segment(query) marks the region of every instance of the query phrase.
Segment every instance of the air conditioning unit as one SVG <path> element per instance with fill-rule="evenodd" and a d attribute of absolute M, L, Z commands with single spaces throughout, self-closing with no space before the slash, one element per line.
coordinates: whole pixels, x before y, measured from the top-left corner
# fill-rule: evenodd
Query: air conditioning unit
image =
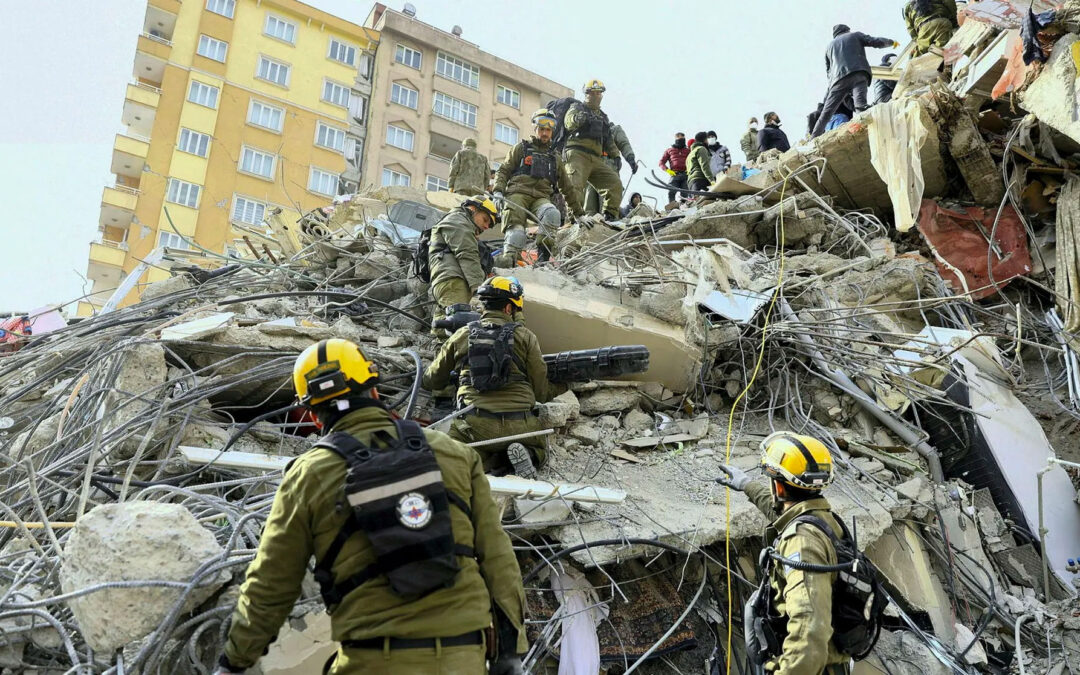
<path fill-rule="evenodd" d="M 411 17 L 416 17 L 416 10 L 415 6 L 411 3 L 405 3 L 402 12 L 405 15 Z"/>

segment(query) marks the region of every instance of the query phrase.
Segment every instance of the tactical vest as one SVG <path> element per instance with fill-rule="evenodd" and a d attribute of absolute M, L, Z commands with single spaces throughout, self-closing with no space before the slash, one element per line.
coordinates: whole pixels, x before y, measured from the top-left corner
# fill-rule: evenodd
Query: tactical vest
<path fill-rule="evenodd" d="M 500 389 L 511 381 L 524 381 L 526 368 L 514 353 L 514 333 L 518 323 L 512 321 L 501 326 L 478 321 L 469 324 L 468 351 L 466 358 L 471 386 L 481 393 Z M 515 363 L 522 374 L 512 374 L 512 368 Z"/>
<path fill-rule="evenodd" d="M 587 118 L 584 124 L 570 134 L 570 144 L 575 139 L 587 139 L 597 141 L 603 149 L 608 132 L 609 124 L 607 115 L 601 109 L 594 110 L 585 105 L 581 106 L 587 111 Z"/>
<path fill-rule="evenodd" d="M 328 611 L 332 611 L 347 595 L 378 576 L 385 575 L 394 593 L 413 599 L 453 585 L 459 570 L 456 555 L 474 557 L 473 548 L 455 544 L 449 509 L 451 503 L 471 518 L 471 511 L 463 498 L 446 489 L 439 466 L 420 426 L 412 421 L 396 420 L 397 440 L 385 430 L 376 431 L 373 438 L 382 448 L 368 447 L 348 433 L 334 432 L 321 439 L 315 446 L 333 451 L 346 461 L 345 498 L 351 508 L 348 519 L 314 569 L 314 576 Z M 347 540 L 361 531 L 369 538 L 376 561 L 349 578 L 334 582 L 332 567 Z"/>
<path fill-rule="evenodd" d="M 545 151 L 535 148 L 532 143 L 525 141 L 523 145 L 523 158 L 512 175 L 523 175 L 547 180 L 553 187 L 557 184 L 557 170 L 556 157 L 554 151 L 550 150 Z"/>

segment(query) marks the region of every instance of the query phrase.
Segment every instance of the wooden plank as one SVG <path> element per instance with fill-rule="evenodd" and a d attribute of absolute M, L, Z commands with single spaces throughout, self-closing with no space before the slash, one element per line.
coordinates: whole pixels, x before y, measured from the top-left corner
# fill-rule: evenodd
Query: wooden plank
<path fill-rule="evenodd" d="M 643 449 L 644 448 L 651 448 L 661 444 L 669 444 L 697 440 L 700 438 L 690 434 L 681 433 L 659 437 L 644 437 L 622 440 L 620 444 L 633 448 Z"/>

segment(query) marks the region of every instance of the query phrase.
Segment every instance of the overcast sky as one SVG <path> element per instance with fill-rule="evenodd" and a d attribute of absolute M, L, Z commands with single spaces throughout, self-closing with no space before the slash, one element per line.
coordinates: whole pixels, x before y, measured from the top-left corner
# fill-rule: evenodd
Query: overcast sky
<path fill-rule="evenodd" d="M 639 159 L 653 169 L 675 131 L 716 130 L 737 161 L 744 159 L 737 143 L 748 117 L 776 109 L 793 142 L 805 133 L 805 116 L 824 95 L 823 49 L 831 36 L 831 26 L 841 22 L 873 35 L 906 41 L 899 0 L 752 0 L 690 0 L 645 2 L 641 0 L 515 0 L 413 0 L 419 19 L 445 30 L 460 24 L 465 37 L 483 49 L 578 90 L 587 79 L 600 78 L 608 86 L 603 107 L 627 132 Z M 0 203 L 3 209 L 0 279 L 0 312 L 25 311 L 45 304 L 69 302 L 83 294 L 89 242 L 96 237 L 102 187 L 113 180 L 109 169 L 114 134 L 119 131 L 123 98 L 145 9 L 145 0 L 41 0 L 13 4 L 0 27 L 0 87 L 5 99 L 0 108 Z M 362 0 L 311 0 L 310 4 L 359 24 L 373 4 Z M 646 188 L 640 170 L 628 189 L 660 196 L 664 191 Z M 873 64 L 885 53 L 873 49 L 869 55 Z M 403 1 L 388 4 L 399 10 Z"/>

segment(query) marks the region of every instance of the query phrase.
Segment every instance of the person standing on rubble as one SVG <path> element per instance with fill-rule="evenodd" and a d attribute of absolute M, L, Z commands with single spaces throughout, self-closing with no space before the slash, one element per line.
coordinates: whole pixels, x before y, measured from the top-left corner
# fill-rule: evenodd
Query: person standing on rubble
<path fill-rule="evenodd" d="M 298 399 L 329 433 L 286 468 L 253 560 L 243 583 L 216 673 L 239 673 L 255 665 L 295 606 L 311 557 L 317 561 L 313 573 L 330 616 L 332 638 L 341 644 L 324 671 L 336 675 L 354 674 L 417 675 L 439 672 L 521 674 L 520 655 L 528 650 L 523 621 L 525 600 L 520 571 L 477 452 L 440 433 L 423 431 L 415 422 L 395 419 L 379 398 L 379 373 L 356 343 L 332 338 L 308 347 L 296 360 L 292 377 Z M 497 640 L 485 670 L 485 631 L 494 623 Z"/>
<path fill-rule="evenodd" d="M 668 191 L 668 203 L 675 202 L 677 189 L 683 198 L 690 198 L 684 190 L 688 188 L 686 168 L 686 161 L 690 151 L 687 145 L 685 136 L 682 132 L 678 132 L 672 145 L 665 150 L 658 165 L 670 176 L 669 184 L 672 189 Z"/>
<path fill-rule="evenodd" d="M 707 146 L 710 153 L 710 168 L 715 177 L 725 173 L 730 167 L 732 162 L 730 152 L 727 147 L 719 142 L 715 131 L 709 131 L 707 135 Z"/>
<path fill-rule="evenodd" d="M 833 27 L 833 38 L 827 47 L 825 59 L 829 85 L 824 99 L 823 108 L 811 135 L 813 139 L 824 133 L 828 124 L 847 95 L 852 95 L 855 114 L 867 108 L 867 90 L 873 74 L 865 53 L 867 47 L 879 48 L 898 47 L 899 43 L 891 39 L 872 37 L 860 32 L 851 32 L 850 28 L 842 23 Z"/>
<path fill-rule="evenodd" d="M 498 209 L 493 201 L 479 197 L 465 200 L 459 208 L 453 210 L 432 228 L 428 252 L 431 280 L 431 292 L 436 302 L 443 311 L 455 307 L 461 311 L 469 311 L 469 304 L 473 293 L 486 278 L 479 251 L 478 235 L 493 226 L 498 216 Z"/>
<path fill-rule="evenodd" d="M 786 133 L 780 129 L 781 123 L 780 119 L 777 113 L 773 112 L 769 112 L 764 115 L 765 123 L 765 127 L 758 132 L 757 139 L 758 149 L 759 155 L 771 149 L 777 149 L 782 152 L 787 152 L 790 148 L 790 144 Z"/>
<path fill-rule="evenodd" d="M 472 411 L 452 421 L 450 436 L 456 440 L 472 443 L 541 431 L 543 427 L 533 409 L 535 405 L 549 401 L 547 370 L 537 336 L 516 320 L 518 313 L 523 311 L 524 292 L 521 283 L 514 277 L 497 276 L 487 280 L 476 293 L 484 309 L 481 319 L 460 329 L 444 343 L 423 376 L 422 386 L 430 391 L 447 387 L 455 371 L 459 374 L 457 396 L 460 406 L 475 406 Z M 546 460 L 545 437 L 532 437 L 519 442 L 489 445 L 478 448 L 489 471 L 510 470 L 519 477 L 532 478 Z"/>
<path fill-rule="evenodd" d="M 534 134 L 530 139 L 522 141 L 512 147 L 497 171 L 493 192 L 496 201 L 504 200 L 509 202 L 503 210 L 502 231 L 504 235 L 503 253 L 496 259 L 500 267 L 514 267 L 527 245 L 526 223 L 529 212 L 539 219 L 537 236 L 538 262 L 550 260 L 557 230 L 562 224 L 562 215 L 551 200 L 556 191 L 561 192 L 571 213 L 575 216 L 583 215 L 580 196 L 575 190 L 562 159 L 551 144 L 557 121 L 547 108 L 542 108 L 533 113 Z"/>
<path fill-rule="evenodd" d="M 687 160 L 687 174 L 690 191 L 701 192 L 707 191 L 715 177 L 710 166 L 711 155 L 707 143 L 707 132 L 702 131 L 695 134 L 694 141 Z"/>
<path fill-rule="evenodd" d="M 605 160 L 617 174 L 621 172 L 625 159 L 632 175 L 636 174 L 638 169 L 636 157 L 627 135 L 620 125 L 611 126 L 611 132 L 615 143 L 619 150 L 619 156 L 606 157 Z M 601 210 L 603 198 L 592 185 L 588 185 L 583 203 L 586 212 L 597 213 Z"/>
<path fill-rule="evenodd" d="M 748 129 L 743 135 L 740 140 L 740 146 L 746 158 L 747 163 L 754 162 L 760 154 L 758 147 L 758 121 L 756 117 L 751 117 L 748 123 Z"/>
<path fill-rule="evenodd" d="M 788 560 L 816 565 L 836 565 L 838 560 L 833 540 L 818 526 L 806 521 L 815 517 L 841 538 L 844 531 L 821 492 L 833 480 L 833 462 L 828 448 L 816 438 L 779 431 L 762 440 L 761 466 L 770 483 L 753 482 L 747 473 L 730 465 L 720 465 L 723 475 L 716 482 L 745 494 L 756 507 L 772 520 L 766 532 L 766 541 L 772 541 L 775 552 Z M 839 650 L 833 640 L 832 608 L 833 586 L 837 572 L 812 572 L 786 567 L 781 564 L 771 566 L 771 586 L 774 609 L 786 624 L 781 649 L 765 665 L 765 671 L 777 675 L 843 675 L 849 672 L 850 657 Z"/>
<path fill-rule="evenodd" d="M 955 0 L 909 0 L 903 10 L 903 14 L 909 35 L 916 43 L 912 56 L 919 56 L 930 52 L 934 48 L 942 50 L 959 28 L 957 6 Z"/>
<path fill-rule="evenodd" d="M 893 80 L 879 79 L 874 79 L 872 86 L 872 92 L 873 94 L 872 105 L 888 102 L 892 99 L 893 93 L 897 85 L 897 81 Z M 891 53 L 884 56 L 881 61 L 880 66 L 886 68 L 891 68 L 898 57 L 896 53 Z"/>
<path fill-rule="evenodd" d="M 467 138 L 462 141 L 462 148 L 452 157 L 449 178 L 449 187 L 451 192 L 468 196 L 479 195 L 485 193 L 490 169 L 487 159 L 476 151 L 476 141 L 472 138 Z"/>
<path fill-rule="evenodd" d="M 585 103 L 575 102 L 565 114 L 564 124 L 567 135 L 564 156 L 566 167 L 577 198 L 584 199 L 586 185 L 591 183 L 602 198 L 602 211 L 608 220 L 618 220 L 618 211 L 622 201 L 623 188 L 620 176 L 605 159 L 617 157 L 619 152 L 612 133 L 612 124 L 600 106 L 606 88 L 600 80 L 592 79 L 582 87 L 586 97 Z"/>

